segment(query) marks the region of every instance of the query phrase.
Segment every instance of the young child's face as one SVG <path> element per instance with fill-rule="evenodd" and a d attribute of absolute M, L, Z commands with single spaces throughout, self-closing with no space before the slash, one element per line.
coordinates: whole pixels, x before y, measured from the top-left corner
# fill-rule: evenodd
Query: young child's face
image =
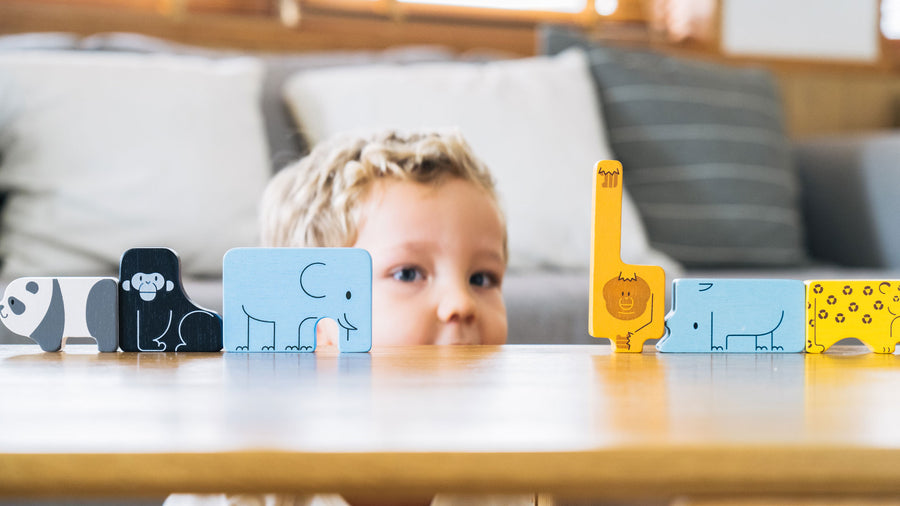
<path fill-rule="evenodd" d="M 459 179 L 450 179 L 434 186 L 396 180 L 378 181 L 361 202 L 360 222 L 355 247 L 368 249 L 373 260 L 373 345 L 454 344 L 504 344 L 507 336 L 506 309 L 502 298 L 501 285 L 505 270 L 503 241 L 504 228 L 496 203 L 486 192 L 472 183 Z"/>

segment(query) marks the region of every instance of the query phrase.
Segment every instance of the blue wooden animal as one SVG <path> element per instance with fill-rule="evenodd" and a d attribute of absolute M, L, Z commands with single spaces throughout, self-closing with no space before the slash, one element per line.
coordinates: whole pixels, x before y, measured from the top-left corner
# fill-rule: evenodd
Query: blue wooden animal
<path fill-rule="evenodd" d="M 211 352 L 220 351 L 222 347 L 222 318 L 214 312 L 197 306 L 187 297 L 182 288 L 180 262 L 176 253 L 168 248 L 133 248 L 125 252 L 120 260 L 119 317 L 120 347 L 125 351 L 196 352 Z"/>
<path fill-rule="evenodd" d="M 226 351 L 313 352 L 316 347 L 316 326 L 322 318 L 332 318 L 339 326 L 339 351 L 344 352 L 367 352 L 371 349 L 372 315 L 372 266 L 370 254 L 363 249 L 349 248 L 237 248 L 227 252 L 224 258 L 223 277 L 225 327 L 224 344 Z"/>
<path fill-rule="evenodd" d="M 805 286 L 802 281 L 749 279 L 676 279 L 674 283 L 672 310 L 666 317 L 666 336 L 656 344 L 660 352 L 776 352 L 793 353 L 803 351 L 805 344 Z"/>
<path fill-rule="evenodd" d="M 37 342 L 43 351 L 60 351 L 69 337 L 90 337 L 96 339 L 100 352 L 116 352 L 118 347 L 117 279 L 108 277 L 27 277 L 14 280 L 6 288 L 0 307 L 0 319 L 10 331 L 30 338 Z"/>

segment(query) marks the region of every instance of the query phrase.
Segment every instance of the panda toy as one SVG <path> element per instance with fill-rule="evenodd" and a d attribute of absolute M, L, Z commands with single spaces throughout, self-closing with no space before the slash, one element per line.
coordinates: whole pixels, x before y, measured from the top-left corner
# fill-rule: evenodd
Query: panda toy
<path fill-rule="evenodd" d="M 101 352 L 115 352 L 118 347 L 118 283 L 115 277 L 24 277 L 12 281 L 7 287 L 0 303 L 0 321 L 11 331 L 36 341 L 44 351 L 59 351 L 69 337 L 90 337 L 95 339 Z"/>

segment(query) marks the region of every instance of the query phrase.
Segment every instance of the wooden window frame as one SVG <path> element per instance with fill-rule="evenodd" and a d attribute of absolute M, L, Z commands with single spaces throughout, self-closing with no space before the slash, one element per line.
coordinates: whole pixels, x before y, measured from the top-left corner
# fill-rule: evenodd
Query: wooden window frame
<path fill-rule="evenodd" d="M 490 8 L 419 3 L 402 3 L 395 0 L 297 0 L 302 8 L 319 12 L 365 14 L 404 19 L 439 19 L 469 21 L 492 23 L 512 23 L 535 24 L 541 22 L 569 23 L 583 25 L 591 25 L 605 21 L 644 22 L 646 17 L 643 0 L 619 0 L 619 5 L 616 11 L 609 15 L 602 15 L 596 12 L 594 0 L 586 0 L 584 9 L 579 12 Z"/>
<path fill-rule="evenodd" d="M 548 22 L 578 25 L 584 27 L 600 26 L 608 22 L 618 22 L 646 24 L 649 20 L 647 5 L 648 0 L 618 0 L 617 10 L 608 16 L 596 13 L 595 0 L 585 0 L 585 7 L 579 12 L 565 12 L 542 10 L 528 10 L 428 4 L 411 2 L 403 3 L 397 0 L 32 0 L 35 4 L 56 5 L 78 8 L 98 8 L 113 9 L 123 12 L 151 12 L 177 19 L 192 14 L 207 14 L 252 17 L 278 18 L 281 13 L 281 3 L 292 3 L 301 13 L 358 16 L 394 20 L 427 20 L 445 22 L 465 22 L 492 25 L 514 24 L 523 25 L 535 25 Z"/>

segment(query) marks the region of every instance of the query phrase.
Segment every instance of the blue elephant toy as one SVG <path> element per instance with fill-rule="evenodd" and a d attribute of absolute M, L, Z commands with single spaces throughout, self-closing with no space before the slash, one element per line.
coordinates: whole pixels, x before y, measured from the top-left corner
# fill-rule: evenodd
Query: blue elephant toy
<path fill-rule="evenodd" d="M 754 279 L 677 279 L 674 283 L 672 310 L 666 318 L 666 335 L 656 344 L 660 352 L 734 352 L 743 353 L 768 352 L 791 353 L 801 352 L 805 345 L 805 286 L 803 281 Z"/>
<path fill-rule="evenodd" d="M 368 251 L 356 248 L 237 248 L 226 252 L 223 263 L 224 317 L 223 348 L 229 352 L 313 352 L 316 348 L 316 327 L 323 318 L 333 319 L 339 326 L 339 352 L 369 352 L 372 340 L 372 262 Z"/>

